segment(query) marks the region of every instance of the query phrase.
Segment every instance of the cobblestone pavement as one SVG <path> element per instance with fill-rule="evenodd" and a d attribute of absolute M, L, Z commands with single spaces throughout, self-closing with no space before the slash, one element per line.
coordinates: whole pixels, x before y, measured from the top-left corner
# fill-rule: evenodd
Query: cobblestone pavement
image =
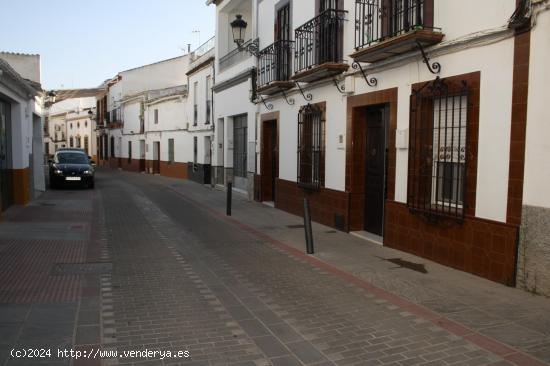
<path fill-rule="evenodd" d="M 208 200 L 208 191 L 199 186 L 206 193 L 195 197 L 185 189 L 193 184 L 142 175 L 109 171 L 101 174 L 100 194 L 104 209 L 109 258 L 113 265 L 112 274 L 102 276 L 103 348 L 121 351 L 152 350 L 188 351 L 191 358 L 151 359 L 119 357 L 104 364 L 142 364 L 223 365 L 313 365 L 544 365 L 519 350 L 471 330 L 466 321 L 455 321 L 412 303 L 399 294 L 394 294 L 317 259 L 306 256 L 265 233 L 236 219 L 226 220 Z M 234 208 L 256 205 L 239 202 Z M 278 225 L 276 220 L 262 225 Z M 472 315 L 465 320 L 477 319 Z"/>
<path fill-rule="evenodd" d="M 0 365 L 188 365 L 227 366 L 462 365 L 550 365 L 550 301 L 425 261 L 315 224 L 316 256 L 303 255 L 304 241 L 299 218 L 234 195 L 233 218 L 225 217 L 225 193 L 193 183 L 155 176 L 100 169 L 95 191 L 50 191 L 29 206 L 10 210 L 0 225 Z M 39 346 L 87 352 L 92 358 L 56 357 L 46 359 L 12 358 L 10 350 Z M 387 260 L 396 258 L 425 265 L 426 273 L 417 273 Z"/>
<path fill-rule="evenodd" d="M 97 201 L 93 192 L 85 190 L 48 191 L 25 208 L 15 207 L 5 213 L 0 224 L 0 365 L 83 365 L 82 360 L 78 361 L 63 353 L 77 350 L 88 343 L 100 344 L 99 315 L 99 278 L 81 269 L 89 262 L 98 260 L 98 247 L 94 246 L 94 205 Z"/>

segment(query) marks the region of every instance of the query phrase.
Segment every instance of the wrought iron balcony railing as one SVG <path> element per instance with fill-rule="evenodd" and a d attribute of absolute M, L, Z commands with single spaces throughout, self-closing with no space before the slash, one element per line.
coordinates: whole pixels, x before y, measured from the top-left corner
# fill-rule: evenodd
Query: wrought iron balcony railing
<path fill-rule="evenodd" d="M 258 87 L 260 88 L 276 81 L 289 81 L 292 74 L 291 68 L 292 60 L 292 49 L 294 45 L 294 41 L 288 40 L 279 40 L 268 46 L 259 52 L 258 77 Z"/>
<path fill-rule="evenodd" d="M 441 30 L 432 27 L 433 9 L 433 0 L 356 0 L 355 23 L 355 48 L 360 49 L 409 32 L 417 30 Z"/>
<path fill-rule="evenodd" d="M 298 73 L 326 63 L 343 63 L 343 27 L 347 12 L 342 10 L 328 9 L 295 30 L 295 49 L 294 72 Z"/>

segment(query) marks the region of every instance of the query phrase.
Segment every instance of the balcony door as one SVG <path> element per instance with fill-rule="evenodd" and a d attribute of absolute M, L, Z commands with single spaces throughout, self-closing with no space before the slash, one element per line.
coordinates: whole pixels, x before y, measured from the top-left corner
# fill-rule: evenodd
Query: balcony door
<path fill-rule="evenodd" d="M 341 47 L 342 41 L 341 36 L 342 32 L 339 32 L 342 22 L 338 20 L 340 17 L 338 10 L 341 10 L 342 4 L 342 0 L 319 0 L 318 5 L 318 21 L 316 25 L 318 34 L 315 47 L 316 47 L 317 66 L 325 63 L 341 61 Z"/>
<path fill-rule="evenodd" d="M 290 3 L 288 3 L 277 10 L 276 26 L 275 33 L 275 39 L 279 46 L 275 48 L 275 59 L 276 81 L 285 81 L 289 80 L 291 73 L 291 53 L 290 44 L 292 28 L 291 24 Z"/>
<path fill-rule="evenodd" d="M 341 0 L 319 0 L 318 5 L 318 13 L 321 13 L 327 10 L 332 9 L 340 9 L 341 4 Z"/>

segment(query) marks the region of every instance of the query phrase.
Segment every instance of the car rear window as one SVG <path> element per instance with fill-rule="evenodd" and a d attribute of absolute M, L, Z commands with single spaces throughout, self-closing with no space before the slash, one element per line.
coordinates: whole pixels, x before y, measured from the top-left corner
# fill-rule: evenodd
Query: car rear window
<path fill-rule="evenodd" d="M 56 159 L 56 163 L 65 164 L 88 164 L 89 162 L 88 157 L 84 154 L 76 152 L 61 152 L 63 153 L 58 153 Z"/>

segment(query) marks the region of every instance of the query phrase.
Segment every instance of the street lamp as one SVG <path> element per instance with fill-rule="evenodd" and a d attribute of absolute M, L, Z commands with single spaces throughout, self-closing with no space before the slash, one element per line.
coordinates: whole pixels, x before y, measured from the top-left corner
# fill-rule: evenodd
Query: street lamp
<path fill-rule="evenodd" d="M 237 46 L 240 51 L 246 51 L 250 53 L 256 57 L 258 57 L 259 44 L 257 40 L 251 41 L 245 47 L 244 45 L 245 41 L 244 40 L 245 35 L 247 26 L 247 22 L 243 19 L 241 14 L 237 14 L 235 19 L 230 23 L 232 29 L 233 39 Z"/>

